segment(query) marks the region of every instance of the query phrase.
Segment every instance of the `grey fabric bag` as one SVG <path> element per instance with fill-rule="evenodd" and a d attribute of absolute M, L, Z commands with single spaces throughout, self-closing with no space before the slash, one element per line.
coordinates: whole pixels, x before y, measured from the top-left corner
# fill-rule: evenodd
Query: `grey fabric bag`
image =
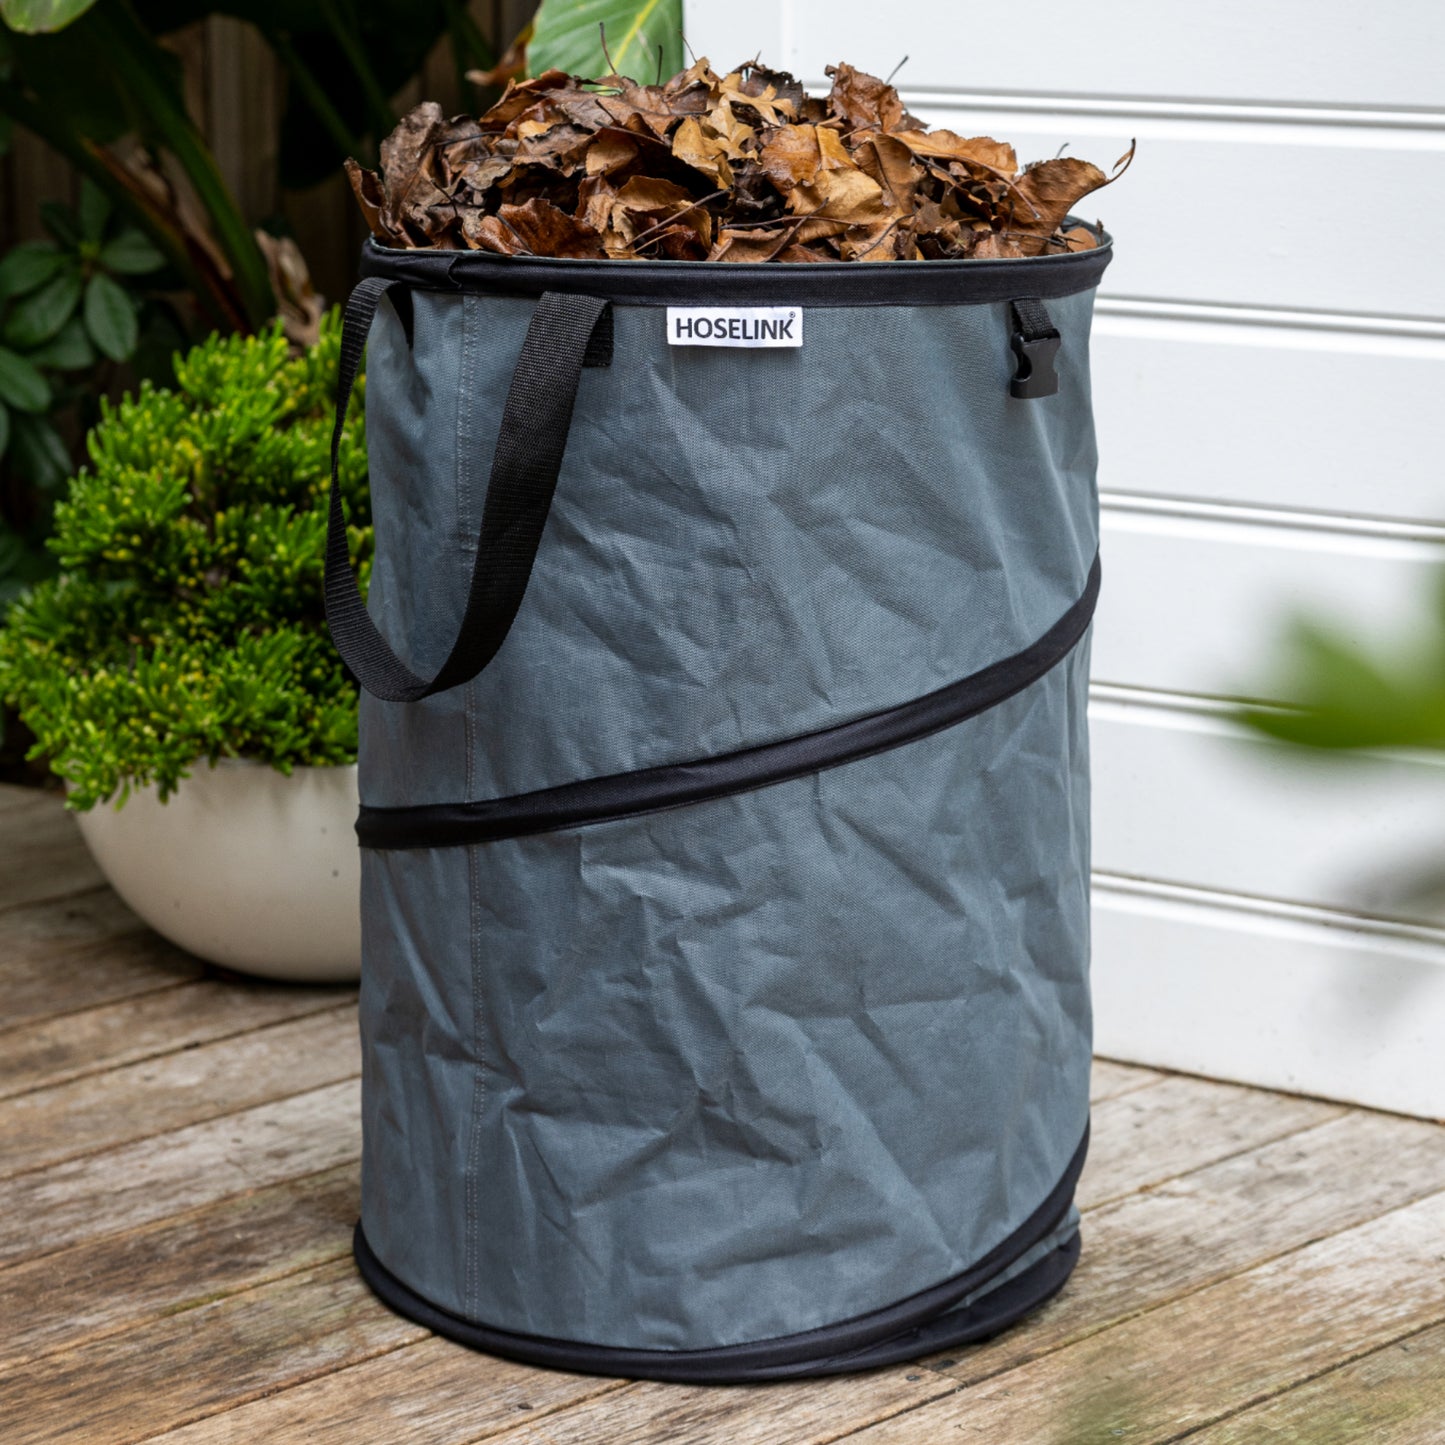
<path fill-rule="evenodd" d="M 1079 1254 L 1073 1192 L 1086 1150 L 1089 1076 L 1087 679 L 1089 627 L 1099 580 L 1088 344 L 1093 292 L 1111 253 L 1106 235 L 1096 251 L 1008 261 L 766 264 L 571 261 L 367 247 L 345 326 L 342 410 L 369 330 L 367 422 L 376 545 L 367 610 L 348 567 L 339 489 L 333 487 L 327 594 L 334 638 L 362 686 L 364 1193 L 355 1254 L 369 1284 L 392 1308 L 478 1348 L 567 1369 L 678 1380 L 761 1380 L 870 1367 L 993 1334 L 1058 1291 Z"/>

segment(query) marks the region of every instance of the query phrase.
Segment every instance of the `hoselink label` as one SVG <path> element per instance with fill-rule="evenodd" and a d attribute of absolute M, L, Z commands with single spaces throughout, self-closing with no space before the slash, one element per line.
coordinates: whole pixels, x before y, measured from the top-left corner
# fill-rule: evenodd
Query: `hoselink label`
<path fill-rule="evenodd" d="M 800 307 L 667 307 L 667 337 L 669 344 L 677 346 L 714 346 L 744 348 L 800 347 L 802 343 L 802 311 Z"/>

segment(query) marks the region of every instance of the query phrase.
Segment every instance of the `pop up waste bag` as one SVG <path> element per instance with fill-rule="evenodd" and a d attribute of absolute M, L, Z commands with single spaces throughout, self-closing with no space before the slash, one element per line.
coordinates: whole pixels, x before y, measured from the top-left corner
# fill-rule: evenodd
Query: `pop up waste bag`
<path fill-rule="evenodd" d="M 873 1367 L 993 1334 L 1059 1290 L 1080 1249 L 1073 1194 L 1086 1149 L 1091 1028 L 1088 983 L 1089 790 L 1085 709 L 1090 626 L 1099 580 L 1088 340 L 1094 290 L 1111 253 L 1104 234 L 1096 250 L 1023 259 L 787 265 L 573 260 L 367 247 L 345 320 L 341 412 L 367 342 L 367 426 L 376 546 L 366 605 L 349 568 L 339 489 L 332 487 L 326 595 L 334 640 L 361 687 L 363 1203 L 354 1249 L 363 1276 L 386 1304 L 452 1338 L 494 1353 L 573 1370 L 687 1381 L 765 1380 Z"/>

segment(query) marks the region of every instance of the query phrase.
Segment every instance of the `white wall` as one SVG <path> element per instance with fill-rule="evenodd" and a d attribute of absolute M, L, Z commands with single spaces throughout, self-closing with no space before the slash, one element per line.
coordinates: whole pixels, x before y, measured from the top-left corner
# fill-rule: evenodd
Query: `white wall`
<path fill-rule="evenodd" d="M 1399 634 L 1424 604 L 1445 540 L 1445 7 L 1436 0 L 1216 0 L 1207 7 L 1128 0 L 981 7 L 942 0 L 692 1 L 687 38 L 722 69 L 756 53 L 822 87 L 824 64 L 841 59 L 883 75 L 909 54 L 896 79 L 910 108 L 931 123 L 1012 141 L 1026 160 L 1069 149 L 1108 166 L 1136 136 L 1140 152 L 1128 178 L 1084 204 L 1117 234 L 1117 255 L 1100 293 L 1094 355 L 1104 511 L 1105 590 L 1096 632 L 1094 686 L 1097 1043 L 1102 1054 L 1434 1116 L 1445 1116 L 1445 919 L 1398 901 L 1399 876 L 1445 854 L 1445 758 L 1383 755 L 1340 770 L 1238 734 L 1221 700 L 1279 692 L 1272 644 L 1290 611 L 1325 611 L 1358 636 Z"/>

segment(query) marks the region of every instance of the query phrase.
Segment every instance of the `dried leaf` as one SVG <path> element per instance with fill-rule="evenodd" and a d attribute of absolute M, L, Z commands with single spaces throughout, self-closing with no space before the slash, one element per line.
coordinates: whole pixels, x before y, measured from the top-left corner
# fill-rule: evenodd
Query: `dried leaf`
<path fill-rule="evenodd" d="M 436 105 L 417 106 L 383 143 L 381 178 L 348 163 L 348 177 L 373 235 L 391 246 L 483 249 L 508 255 L 784 262 L 1004 258 L 1092 248 L 1098 235 L 1084 226 L 1060 230 L 1073 204 L 1108 181 L 1097 168 L 1072 158 L 1046 161 L 1019 172 L 1013 148 L 991 138 L 927 130 L 907 112 L 891 84 L 846 65 L 831 67 L 827 99 L 808 95 L 796 78 L 753 61 L 720 76 L 702 58 L 658 86 L 614 75 L 590 82 L 554 69 L 529 80 L 514 80 L 486 115 L 445 120 Z M 1132 159 L 1133 147 L 1115 169 L 1118 176 Z M 480 79 L 503 79 L 501 67 Z"/>
<path fill-rule="evenodd" d="M 605 255 L 598 232 L 588 224 L 577 220 L 545 199 L 534 197 L 522 205 L 501 205 L 495 217 L 526 252 L 533 255 L 581 258 L 601 258 Z"/>
<path fill-rule="evenodd" d="M 349 157 L 345 160 L 345 171 L 364 218 L 373 236 L 382 241 L 387 240 L 387 229 L 381 219 L 381 210 L 384 200 L 381 179 L 376 173 L 362 167 L 353 159 Z"/>
<path fill-rule="evenodd" d="M 1016 155 L 1012 147 L 987 137 L 963 138 L 946 129 L 933 131 L 914 130 L 896 132 L 896 139 L 916 155 L 951 160 L 980 167 L 1012 178 L 1017 168 Z"/>
<path fill-rule="evenodd" d="M 879 79 L 845 64 L 827 67 L 825 73 L 834 80 L 828 100 L 828 108 L 853 130 L 878 130 L 890 132 L 901 128 L 909 118 L 894 87 Z"/>
<path fill-rule="evenodd" d="M 527 47 L 532 38 L 534 26 L 530 21 L 511 43 L 493 67 L 486 70 L 475 69 L 465 72 L 465 79 L 475 85 L 485 87 L 503 85 L 522 78 L 525 74 L 527 62 Z"/>

